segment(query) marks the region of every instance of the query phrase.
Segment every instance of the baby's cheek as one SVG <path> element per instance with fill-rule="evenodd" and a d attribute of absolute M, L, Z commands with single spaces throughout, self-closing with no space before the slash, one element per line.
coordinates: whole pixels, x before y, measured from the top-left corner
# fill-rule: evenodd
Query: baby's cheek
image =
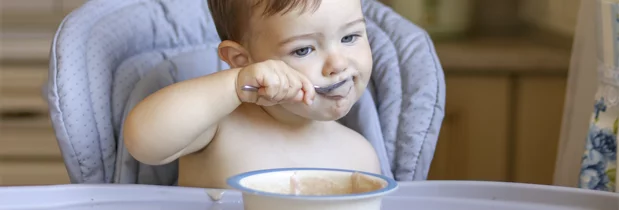
<path fill-rule="evenodd" d="M 357 81 L 354 88 L 354 94 L 350 94 L 356 96 L 355 100 L 359 100 L 362 95 L 367 87 L 367 81 Z"/>

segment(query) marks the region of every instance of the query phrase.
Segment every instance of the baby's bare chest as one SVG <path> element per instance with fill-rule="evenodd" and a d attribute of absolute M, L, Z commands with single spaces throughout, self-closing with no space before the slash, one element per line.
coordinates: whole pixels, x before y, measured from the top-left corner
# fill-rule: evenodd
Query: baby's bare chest
<path fill-rule="evenodd" d="M 366 140 L 362 138 L 356 138 L 344 135 L 336 130 L 324 130 L 319 132 L 305 131 L 297 131 L 297 132 L 281 129 L 265 129 L 258 127 L 244 129 L 240 131 L 226 130 L 218 134 L 204 151 L 211 154 L 219 159 L 241 160 L 245 163 L 251 163 L 257 165 L 262 165 L 266 162 L 276 164 L 279 166 L 288 166 L 292 167 L 318 165 L 323 165 L 326 163 L 349 162 L 349 160 L 341 154 L 353 152 L 361 147 Z"/>
<path fill-rule="evenodd" d="M 267 129 L 257 126 L 235 130 L 231 129 L 220 129 L 217 135 L 204 150 L 188 155 L 181 159 L 181 173 L 201 174 L 198 182 L 204 182 L 205 187 L 222 187 L 226 185 L 222 182 L 229 176 L 247 171 L 271 168 L 309 167 L 334 168 L 341 168 L 357 170 L 367 170 L 367 152 L 362 152 L 365 148 L 366 140 L 355 136 L 346 136 L 345 134 L 329 132 L 322 133 L 302 132 L 292 132 L 274 129 Z"/>
<path fill-rule="evenodd" d="M 237 114 L 222 122 L 213 140 L 202 150 L 181 158 L 179 172 L 179 184 L 188 186 L 226 188 L 225 180 L 232 175 L 248 171 L 272 168 L 314 167 L 325 168 L 340 168 L 367 171 L 375 170 L 377 161 L 373 150 L 365 138 L 334 122 L 321 123 L 316 126 L 302 129 L 262 121 L 258 118 L 254 118 L 248 115 Z"/>

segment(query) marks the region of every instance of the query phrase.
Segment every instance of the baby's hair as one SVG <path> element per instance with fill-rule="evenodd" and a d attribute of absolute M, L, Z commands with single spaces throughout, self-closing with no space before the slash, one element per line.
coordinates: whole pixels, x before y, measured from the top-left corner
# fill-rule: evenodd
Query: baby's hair
<path fill-rule="evenodd" d="M 264 4 L 264 11 L 262 11 L 262 16 L 267 17 L 278 14 L 285 14 L 293 10 L 298 9 L 303 12 L 309 10 L 315 11 L 321 4 L 321 0 L 208 0 L 208 6 L 212 16 L 219 36 L 222 41 L 229 40 L 240 42 L 245 38 L 244 33 L 249 27 L 248 25 L 249 19 L 254 14 L 254 10 Z"/>

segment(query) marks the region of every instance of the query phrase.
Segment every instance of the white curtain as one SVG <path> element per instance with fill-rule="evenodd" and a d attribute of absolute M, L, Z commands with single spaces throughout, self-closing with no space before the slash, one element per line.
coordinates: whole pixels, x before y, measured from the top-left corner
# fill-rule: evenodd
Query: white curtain
<path fill-rule="evenodd" d="M 581 4 L 574 38 L 563 119 L 554 177 L 554 185 L 586 188 L 599 190 L 614 191 L 616 187 L 615 179 L 616 169 L 616 141 L 618 114 L 616 103 L 609 103 L 608 97 L 615 99 L 618 95 L 615 89 L 618 79 L 608 82 L 611 77 L 605 76 L 598 77 L 599 69 L 609 66 L 616 66 L 617 55 L 613 52 L 607 53 L 614 48 L 616 41 L 616 31 L 610 31 L 604 34 L 600 28 L 602 20 L 606 18 L 607 23 L 619 26 L 617 14 L 600 12 L 601 2 L 619 2 L 615 0 L 581 0 Z M 606 68 L 612 72 L 615 67 Z M 604 38 L 603 34 L 609 35 Z"/>

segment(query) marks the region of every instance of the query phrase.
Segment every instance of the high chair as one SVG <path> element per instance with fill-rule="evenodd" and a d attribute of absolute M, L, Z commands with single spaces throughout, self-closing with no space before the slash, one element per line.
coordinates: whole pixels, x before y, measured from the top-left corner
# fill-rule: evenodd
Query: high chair
<path fill-rule="evenodd" d="M 220 41 L 217 34 L 205 0 L 90 0 L 67 16 L 59 27 L 51 46 L 49 80 L 46 88 L 53 127 L 72 183 L 113 183 L 171 185 L 176 183 L 177 161 L 161 166 L 151 166 L 137 162 L 126 150 L 120 133 L 125 116 L 134 105 L 148 95 L 170 84 L 228 68 L 226 64 L 219 60 L 216 49 Z M 381 3 L 374 0 L 362 0 L 363 8 L 367 21 L 367 29 L 372 49 L 374 66 L 371 81 L 363 97 L 340 122 L 365 136 L 375 148 L 381 162 L 383 174 L 401 181 L 426 180 L 444 114 L 445 88 L 443 72 L 431 40 L 426 32 L 403 18 Z"/>

